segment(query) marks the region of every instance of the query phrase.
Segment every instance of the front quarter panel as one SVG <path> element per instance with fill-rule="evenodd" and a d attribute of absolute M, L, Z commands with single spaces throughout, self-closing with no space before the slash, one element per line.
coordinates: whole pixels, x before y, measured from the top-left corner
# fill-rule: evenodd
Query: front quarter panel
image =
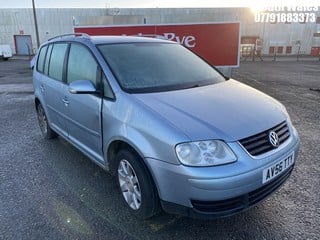
<path fill-rule="evenodd" d="M 175 145 L 180 142 L 189 141 L 187 137 L 176 128 L 165 121 L 162 117 L 145 107 L 133 98 L 130 94 L 119 93 L 115 102 L 104 100 L 103 115 L 104 146 L 107 148 L 113 141 L 118 140 L 124 141 L 133 147 L 143 157 L 149 157 L 174 164 L 180 164 L 177 159 L 175 152 Z M 104 149 L 105 154 L 108 149 Z"/>

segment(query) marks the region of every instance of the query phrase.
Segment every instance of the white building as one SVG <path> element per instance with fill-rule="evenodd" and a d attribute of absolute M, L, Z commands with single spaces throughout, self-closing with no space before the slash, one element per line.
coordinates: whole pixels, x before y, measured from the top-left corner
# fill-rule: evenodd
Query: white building
<path fill-rule="evenodd" d="M 44 42 L 48 39 L 57 35 L 73 32 L 73 26 L 78 25 L 98 25 L 121 24 L 154 24 L 185 23 L 208 22 L 230 22 L 237 21 L 241 23 L 241 42 L 244 47 L 257 43 L 256 49 L 261 50 L 261 54 L 275 54 L 279 55 L 306 54 L 320 55 L 320 8 L 315 7 L 310 9 L 303 8 L 299 9 L 272 9 L 261 14 L 255 14 L 247 8 L 225 8 L 221 9 L 205 8 L 149 8 L 134 8 L 130 9 L 126 8 L 117 9 L 113 8 L 97 9 L 60 9 L 36 9 L 40 43 Z M 32 9 L 0 9 L 0 44 L 9 43 L 16 54 L 33 54 L 37 48 L 34 19 Z"/>

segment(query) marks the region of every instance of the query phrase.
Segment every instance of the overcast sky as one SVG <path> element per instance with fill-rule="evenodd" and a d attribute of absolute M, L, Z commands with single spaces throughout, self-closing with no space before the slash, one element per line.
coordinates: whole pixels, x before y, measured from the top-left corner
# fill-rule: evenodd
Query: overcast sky
<path fill-rule="evenodd" d="M 36 7 L 41 8 L 99 8 L 103 7 L 118 8 L 139 8 L 148 7 L 152 8 L 157 7 L 161 8 L 170 7 L 251 7 L 263 4 L 267 4 L 269 6 L 277 6 L 282 5 L 287 6 L 298 5 L 303 6 L 307 5 L 312 6 L 320 6 L 320 0 L 269 0 L 267 1 L 261 0 L 195 0 L 191 1 L 187 0 L 34 0 Z M 32 0 L 0 0 L 0 8 L 32 8 Z"/>

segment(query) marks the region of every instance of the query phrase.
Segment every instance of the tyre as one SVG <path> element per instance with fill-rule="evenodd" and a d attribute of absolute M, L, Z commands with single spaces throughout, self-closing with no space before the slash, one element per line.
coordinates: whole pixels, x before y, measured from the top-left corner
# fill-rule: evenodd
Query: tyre
<path fill-rule="evenodd" d="M 37 115 L 38 121 L 40 128 L 42 134 L 45 139 L 50 139 L 54 138 L 58 136 L 56 132 L 53 131 L 50 127 L 48 123 L 48 120 L 44 110 L 41 104 L 39 103 L 37 106 Z"/>
<path fill-rule="evenodd" d="M 142 161 L 141 157 L 133 151 L 128 149 L 123 149 L 125 150 L 120 150 L 116 156 L 116 160 L 118 184 L 124 201 L 130 210 L 137 218 L 142 219 L 146 219 L 158 213 L 160 208 L 158 195 L 152 178 L 147 168 Z"/>

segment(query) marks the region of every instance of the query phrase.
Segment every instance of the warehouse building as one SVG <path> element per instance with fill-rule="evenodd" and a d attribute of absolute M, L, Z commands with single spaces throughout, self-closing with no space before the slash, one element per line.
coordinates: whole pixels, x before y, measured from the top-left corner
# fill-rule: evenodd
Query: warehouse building
<path fill-rule="evenodd" d="M 40 9 L 36 9 L 36 13 L 40 44 L 48 39 L 57 35 L 74 32 L 72 27 L 82 25 L 112 25 L 135 24 L 160 24 L 183 23 L 218 22 L 241 22 L 241 55 L 251 55 L 253 51 L 262 55 L 294 55 L 298 54 L 315 55 L 320 55 L 320 7 L 310 7 L 312 8 L 286 9 L 269 9 L 262 13 L 258 12 L 255 13 L 248 8 L 223 8 L 223 9 L 211 8 L 120 8 L 78 9 L 80 8 L 66 9 L 61 8 L 55 9 L 44 8 Z M 23 8 L 25 9 L 0 9 L 0 44 L 10 44 L 12 50 L 17 54 L 24 55 L 35 54 L 38 45 L 36 35 L 34 18 L 32 9 Z"/>

